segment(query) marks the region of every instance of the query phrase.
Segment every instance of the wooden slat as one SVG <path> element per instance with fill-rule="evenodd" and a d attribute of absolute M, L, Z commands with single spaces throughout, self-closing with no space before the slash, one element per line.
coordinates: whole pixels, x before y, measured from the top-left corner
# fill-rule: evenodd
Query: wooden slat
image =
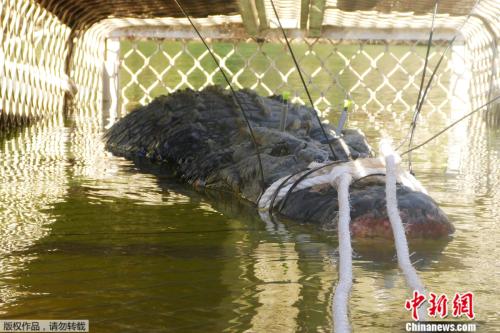
<path fill-rule="evenodd" d="M 138 18 L 177 17 L 183 16 L 173 1 L 166 0 L 53 0 L 34 0 L 55 15 L 65 24 L 73 28 L 83 29 L 101 20 L 112 17 L 121 18 L 133 17 Z M 263 5 L 263 0 L 180 0 L 191 17 L 198 18 L 214 15 L 234 15 L 241 11 L 241 3 L 245 2 L 252 7 L 257 27 L 261 29 L 266 29 L 267 21 L 263 19 L 266 11 L 260 9 Z M 396 12 L 413 12 L 417 14 L 431 13 L 435 0 L 404 1 L 392 0 L 337 0 L 336 9 L 349 12 L 361 10 L 370 11 L 380 11 L 385 13 Z M 451 15 L 463 15 L 468 14 L 476 0 L 440 0 L 440 13 L 447 13 Z M 317 14 L 308 13 L 317 2 L 321 6 L 317 8 L 323 9 L 326 1 L 316 0 L 301 0 L 301 10 L 300 25 L 302 29 L 307 29 L 307 25 L 311 26 L 311 18 Z"/>
<path fill-rule="evenodd" d="M 257 14 L 254 9 L 254 5 L 251 0 L 239 0 L 238 2 L 240 9 L 240 13 L 245 29 L 249 35 L 253 36 L 257 34 L 259 29 L 257 17 Z"/>
<path fill-rule="evenodd" d="M 269 24 L 267 18 L 264 4 L 263 0 L 255 0 L 255 6 L 258 14 L 259 24 L 259 29 L 260 31 L 265 30 L 269 28 Z"/>
<path fill-rule="evenodd" d="M 311 0 L 311 3 L 309 15 L 309 26 L 308 35 L 311 37 L 319 37 L 321 34 L 322 24 L 324 15 L 325 7 L 326 0 Z"/>
<path fill-rule="evenodd" d="M 300 28 L 304 30 L 307 30 L 308 28 L 309 12 L 310 6 L 310 0 L 301 0 L 301 9 L 300 24 Z"/>

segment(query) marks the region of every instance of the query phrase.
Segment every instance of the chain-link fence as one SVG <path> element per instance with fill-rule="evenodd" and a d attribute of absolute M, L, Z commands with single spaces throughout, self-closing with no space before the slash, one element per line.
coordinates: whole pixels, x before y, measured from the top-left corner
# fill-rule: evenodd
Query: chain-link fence
<path fill-rule="evenodd" d="M 54 13 L 34 0 L 4 0 L 0 9 L 1 24 L 0 47 L 0 126 L 15 126 L 56 113 L 61 114 L 72 106 L 98 109 L 108 113 L 124 114 L 139 104 L 145 104 L 157 96 L 183 88 L 201 89 L 212 84 L 225 84 L 207 51 L 192 33 L 192 29 L 182 19 L 110 19 L 87 26 L 83 22 L 89 18 L 90 12 L 80 17 L 63 14 L 74 10 L 73 5 L 53 8 Z M 334 27 L 324 26 L 320 38 L 311 38 L 297 30 L 290 29 L 289 33 L 316 107 L 324 117 L 334 120 L 342 99 L 350 96 L 355 102 L 355 112 L 350 116 L 355 125 L 369 124 L 376 130 L 381 130 L 380 118 L 393 118 L 395 126 L 404 130 L 415 105 L 424 64 L 426 38 L 430 15 L 411 16 L 400 13 L 344 12 L 327 8 L 324 24 L 340 24 L 349 28 L 348 34 Z M 499 37 L 498 7 L 490 0 L 482 0 L 461 32 L 461 36 L 447 54 L 424 106 L 424 120 L 447 122 L 451 109 L 477 107 L 500 90 Z M 198 24 L 203 24 L 203 33 L 209 38 L 210 44 L 236 88 L 252 88 L 264 96 L 290 91 L 294 102 L 304 103 L 306 99 L 298 75 L 283 41 L 273 26 L 256 38 L 249 38 L 238 15 L 199 19 Z M 432 68 L 464 17 L 440 15 L 436 20 L 442 29 L 432 48 L 428 68 Z M 154 33 L 146 36 L 140 32 L 146 28 L 154 28 Z M 127 30 L 127 36 L 113 34 L 122 29 Z"/>
<path fill-rule="evenodd" d="M 1 24 L 0 45 L 0 125 L 14 126 L 26 123 L 30 120 L 36 119 L 62 111 L 64 91 L 68 90 L 65 68 L 68 51 L 67 43 L 70 33 L 70 29 L 59 21 L 57 17 L 44 9 L 39 5 L 31 1 L 3 0 L 0 9 Z"/>
<path fill-rule="evenodd" d="M 376 129 L 380 129 L 381 119 L 393 118 L 397 126 L 407 126 L 415 106 L 425 61 L 426 46 L 424 41 L 410 41 L 395 43 L 387 41 L 339 41 L 328 39 L 306 39 L 292 39 L 292 46 L 315 103 L 315 108 L 325 117 L 334 120 L 344 98 L 352 97 L 356 106 L 352 118 L 369 123 Z M 128 39 L 122 40 L 119 58 L 119 92 L 121 113 L 126 113 L 138 105 L 148 104 L 154 97 L 185 88 L 200 89 L 213 84 L 226 85 L 220 72 L 201 42 L 187 39 L 161 40 Z M 212 40 L 211 47 L 235 88 L 250 88 L 265 96 L 290 91 L 293 102 L 306 103 L 307 99 L 297 71 L 282 39 L 275 39 L 260 43 L 250 39 L 238 40 Z M 448 52 L 445 56 L 444 62 L 434 81 L 433 87 L 424 107 L 426 117 L 442 122 L 448 119 L 451 70 Z M 446 41 L 437 41 L 431 49 L 427 71 L 431 72 L 446 45 Z"/>

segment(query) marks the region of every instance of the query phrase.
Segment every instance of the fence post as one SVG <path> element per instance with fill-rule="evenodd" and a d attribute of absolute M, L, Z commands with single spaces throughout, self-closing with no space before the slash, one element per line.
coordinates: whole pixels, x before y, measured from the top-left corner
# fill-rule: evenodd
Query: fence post
<path fill-rule="evenodd" d="M 119 69 L 119 63 L 120 43 L 119 39 L 108 38 L 106 41 L 106 47 L 103 74 L 103 122 L 106 128 L 110 127 L 121 115 L 118 109 L 119 87 L 118 77 Z"/>

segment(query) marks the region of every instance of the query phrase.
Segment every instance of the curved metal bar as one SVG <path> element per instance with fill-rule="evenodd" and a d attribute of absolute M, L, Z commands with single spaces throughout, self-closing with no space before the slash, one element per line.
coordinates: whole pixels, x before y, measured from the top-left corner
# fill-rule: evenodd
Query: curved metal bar
<path fill-rule="evenodd" d="M 347 161 L 333 161 L 333 162 L 326 164 L 316 168 L 310 170 L 297 179 L 296 181 L 290 188 L 285 195 L 278 209 L 279 212 L 281 212 L 285 205 L 288 200 L 289 197 L 293 191 L 298 185 L 298 184 L 306 178 L 311 174 L 319 170 L 328 166 L 334 165 L 337 164 L 344 163 Z"/>
<path fill-rule="evenodd" d="M 273 194 L 268 211 L 270 216 L 272 216 L 272 211 L 274 207 L 274 204 L 278 194 L 281 189 L 291 178 L 300 173 L 305 171 L 306 170 L 301 170 L 290 175 L 281 183 L 280 184 Z"/>

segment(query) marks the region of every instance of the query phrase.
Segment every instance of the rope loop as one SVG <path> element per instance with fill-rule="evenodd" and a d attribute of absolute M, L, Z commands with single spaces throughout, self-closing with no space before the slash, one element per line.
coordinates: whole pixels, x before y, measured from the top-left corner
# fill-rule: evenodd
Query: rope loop
<path fill-rule="evenodd" d="M 426 193 L 422 185 L 408 172 L 399 167 L 401 159 L 392 147 L 392 142 L 388 140 L 382 140 L 380 146 L 381 158 L 368 158 L 336 164 L 331 162 L 327 163 L 312 162 L 307 170 L 280 178 L 267 188 L 258 203 L 261 216 L 264 220 L 272 214 L 270 205 L 281 201 L 287 194 L 289 190 L 296 191 L 321 185 L 328 185 L 337 189 L 339 210 L 338 217 L 339 263 L 339 280 L 332 299 L 332 312 L 335 332 L 351 332 L 348 316 L 348 306 L 349 296 L 352 286 L 352 251 L 350 229 L 350 219 L 349 188 L 352 182 L 371 175 L 385 174 L 385 184 L 387 214 L 393 231 L 399 267 L 403 273 L 409 287 L 413 290 L 417 290 L 421 293 L 425 292 L 424 287 L 417 273 L 410 260 L 409 250 L 404 227 L 399 212 L 397 200 L 397 182 L 416 190 Z M 425 314 L 422 309 L 421 318 L 425 318 Z M 295 182 L 302 180 L 299 184 Z"/>

